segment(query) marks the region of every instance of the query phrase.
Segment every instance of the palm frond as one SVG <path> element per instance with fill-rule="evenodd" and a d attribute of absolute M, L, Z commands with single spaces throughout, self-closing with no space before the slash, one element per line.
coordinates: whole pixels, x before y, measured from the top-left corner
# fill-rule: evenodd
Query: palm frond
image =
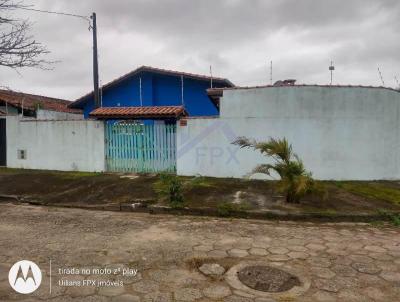
<path fill-rule="evenodd" d="M 274 170 L 277 172 L 281 179 L 285 178 L 288 174 L 287 168 L 287 164 L 283 162 L 277 162 L 274 166 Z"/>
<path fill-rule="evenodd" d="M 306 175 L 299 175 L 301 176 L 297 176 L 294 183 L 294 192 L 297 194 L 295 195 L 303 196 L 308 190 L 310 186 L 310 178 Z"/>
<path fill-rule="evenodd" d="M 270 164 L 261 164 L 257 166 L 252 170 L 252 174 L 255 174 L 260 173 L 265 174 L 270 176 L 271 174 L 271 170 L 275 170 L 275 166 Z"/>
<path fill-rule="evenodd" d="M 281 179 L 277 184 L 277 188 L 276 186 L 277 191 L 281 193 L 285 193 L 289 191 L 291 187 L 291 183 L 289 179 L 285 178 L 283 179 Z"/>
<path fill-rule="evenodd" d="M 270 156 L 276 156 L 281 160 L 287 162 L 289 162 L 292 156 L 292 147 L 285 138 L 281 139 L 277 139 L 271 138 L 266 142 L 260 142 L 255 145 L 255 149 L 259 150 L 262 153 L 264 153 Z"/>
<path fill-rule="evenodd" d="M 255 140 L 247 138 L 243 136 L 236 138 L 232 143 L 232 144 L 240 146 L 240 148 L 248 148 L 250 147 L 255 148 L 256 142 Z"/>

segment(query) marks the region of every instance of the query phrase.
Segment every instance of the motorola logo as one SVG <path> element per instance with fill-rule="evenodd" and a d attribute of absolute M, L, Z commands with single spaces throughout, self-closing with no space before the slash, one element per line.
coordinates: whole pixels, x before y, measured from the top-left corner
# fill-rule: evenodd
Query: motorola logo
<path fill-rule="evenodd" d="M 9 282 L 12 288 L 17 292 L 23 294 L 29 294 L 33 292 L 40 286 L 42 279 L 42 274 L 40 269 L 34 262 L 26 260 L 22 260 L 14 264 L 11 268 L 9 272 Z"/>

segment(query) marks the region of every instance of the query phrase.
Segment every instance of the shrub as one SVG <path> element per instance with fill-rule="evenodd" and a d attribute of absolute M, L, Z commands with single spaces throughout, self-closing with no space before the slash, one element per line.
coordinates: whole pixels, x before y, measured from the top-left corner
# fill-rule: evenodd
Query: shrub
<path fill-rule="evenodd" d="M 389 222 L 393 225 L 397 227 L 400 227 L 400 213 L 392 213 L 382 209 L 378 209 L 378 214 L 384 216 L 388 218 Z"/>
<path fill-rule="evenodd" d="M 270 140 L 266 142 L 259 142 L 243 137 L 239 137 L 232 143 L 238 145 L 242 148 L 252 148 L 259 151 L 264 155 L 271 157 L 274 162 L 273 164 L 261 164 L 254 168 L 251 174 L 262 173 L 272 177 L 271 172 L 276 172 L 280 178 L 278 184 L 278 191 L 284 193 L 286 196 L 286 201 L 289 203 L 299 203 L 301 198 L 308 193 L 315 192 L 323 193 L 324 191 L 323 187 L 313 179 L 311 173 L 307 171 L 298 155 L 293 152 L 292 147 L 285 138 L 279 139 L 270 138 Z"/>
<path fill-rule="evenodd" d="M 183 190 L 184 185 L 182 180 L 177 176 L 173 174 L 161 173 L 159 179 L 155 184 L 155 190 L 161 198 L 166 198 L 170 206 L 174 208 L 180 208 L 184 207 Z"/>
<path fill-rule="evenodd" d="M 183 208 L 185 204 L 184 196 L 186 192 L 190 190 L 194 187 L 210 187 L 210 185 L 202 176 L 197 176 L 192 178 L 188 178 L 178 177 L 177 175 L 168 173 L 162 173 L 159 175 L 159 179 L 154 185 L 154 189 L 161 199 L 167 200 L 170 206 L 174 208 Z"/>
<path fill-rule="evenodd" d="M 391 223 L 395 226 L 400 227 L 400 214 L 393 214 L 389 217 L 391 218 Z"/>

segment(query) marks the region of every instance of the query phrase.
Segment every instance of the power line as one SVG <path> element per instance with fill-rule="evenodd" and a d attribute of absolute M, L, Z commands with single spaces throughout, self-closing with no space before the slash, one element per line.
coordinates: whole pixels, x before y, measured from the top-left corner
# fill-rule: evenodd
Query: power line
<path fill-rule="evenodd" d="M 51 14 L 66 16 L 79 18 L 85 20 L 89 22 L 89 30 L 92 30 L 93 34 L 93 66 L 94 88 L 94 92 L 95 108 L 99 107 L 101 102 L 100 97 L 99 85 L 98 66 L 98 62 L 97 39 L 97 32 L 96 17 L 96 13 L 93 13 L 90 17 L 81 15 L 62 12 L 50 11 L 24 7 L 19 7 L 24 10 L 37 12 Z"/>
<path fill-rule="evenodd" d="M 80 18 L 84 19 L 90 22 L 90 17 L 81 15 L 68 13 L 60 12 L 59 12 L 44 10 L 35 9 L 31 8 L 21 7 L 19 9 L 25 10 L 38 12 L 52 14 L 68 16 Z"/>

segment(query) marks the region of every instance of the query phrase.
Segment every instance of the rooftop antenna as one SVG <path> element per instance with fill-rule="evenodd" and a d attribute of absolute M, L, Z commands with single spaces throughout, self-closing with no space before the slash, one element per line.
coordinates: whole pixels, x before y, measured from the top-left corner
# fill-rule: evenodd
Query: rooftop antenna
<path fill-rule="evenodd" d="M 329 67 L 330 75 L 330 85 L 332 85 L 333 81 L 333 72 L 335 69 L 334 64 L 333 66 L 333 62 L 332 60 Z"/>
<path fill-rule="evenodd" d="M 212 69 L 212 65 L 210 65 L 210 83 L 212 89 L 213 87 L 213 80 Z"/>
<path fill-rule="evenodd" d="M 396 75 L 394 77 L 395 81 L 397 84 L 397 89 L 399 89 L 400 91 L 400 83 Z"/>
<path fill-rule="evenodd" d="M 139 88 L 140 92 L 139 90 L 140 94 L 140 104 L 141 108 L 143 106 L 142 91 L 142 79 L 143 78 L 139 77 Z"/>
<path fill-rule="evenodd" d="M 381 72 L 379 67 L 378 66 L 378 71 L 381 81 L 383 85 L 384 87 L 385 85 L 385 83 Z"/>
<path fill-rule="evenodd" d="M 270 85 L 272 85 L 273 81 L 273 75 L 272 77 L 273 71 L 273 63 L 271 59 L 270 64 Z"/>

